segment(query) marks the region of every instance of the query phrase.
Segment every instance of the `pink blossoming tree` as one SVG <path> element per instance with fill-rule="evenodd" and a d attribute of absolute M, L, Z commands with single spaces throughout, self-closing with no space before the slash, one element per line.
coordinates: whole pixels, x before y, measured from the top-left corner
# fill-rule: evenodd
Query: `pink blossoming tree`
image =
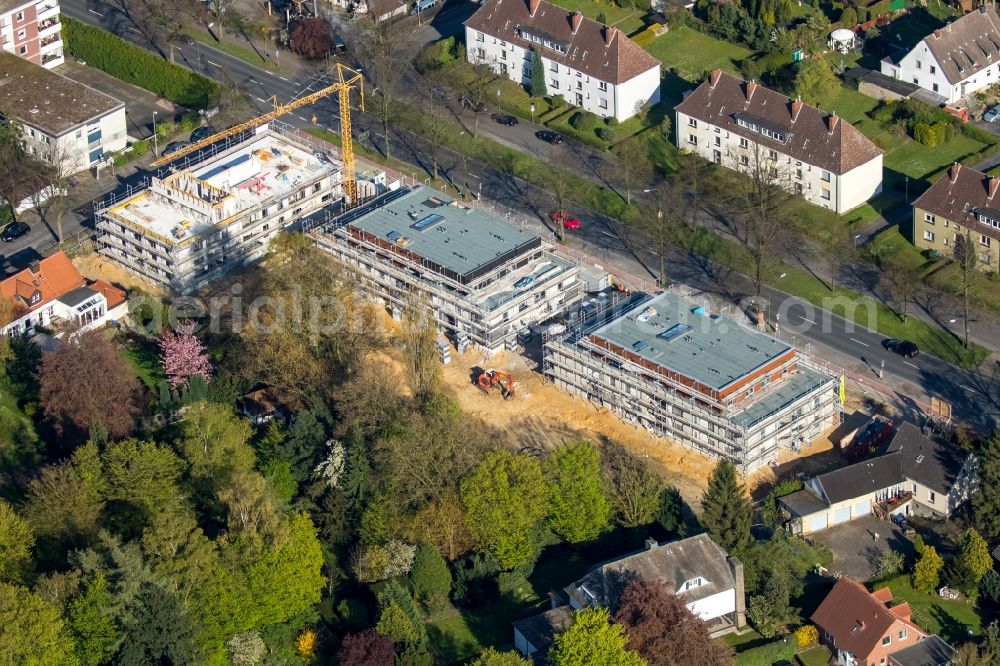
<path fill-rule="evenodd" d="M 212 367 L 204 346 L 194 334 L 195 322 L 189 320 L 178 322 L 173 331 L 165 331 L 158 340 L 161 348 L 161 362 L 168 381 L 172 388 L 176 388 L 187 383 L 191 376 L 198 375 L 202 377 L 207 384 L 211 379 Z"/>

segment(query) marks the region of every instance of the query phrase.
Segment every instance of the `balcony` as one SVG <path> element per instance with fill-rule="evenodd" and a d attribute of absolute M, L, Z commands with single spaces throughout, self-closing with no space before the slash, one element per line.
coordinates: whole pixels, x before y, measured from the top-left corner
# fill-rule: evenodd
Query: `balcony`
<path fill-rule="evenodd" d="M 45 2 L 36 6 L 37 20 L 42 21 L 49 19 L 53 17 L 58 17 L 60 10 L 59 4 L 56 2 Z"/>
<path fill-rule="evenodd" d="M 59 43 L 61 40 L 61 32 L 59 33 L 55 33 L 44 38 L 40 40 L 40 45 L 41 49 L 45 49 L 45 47 L 55 44 Z"/>
<path fill-rule="evenodd" d="M 48 53 L 42 54 L 41 62 L 43 66 L 55 61 L 63 59 L 62 49 Z"/>
<path fill-rule="evenodd" d="M 37 28 L 39 32 L 39 37 L 42 38 L 51 34 L 55 31 L 58 31 L 60 22 L 58 15 L 43 21 L 38 21 Z"/>

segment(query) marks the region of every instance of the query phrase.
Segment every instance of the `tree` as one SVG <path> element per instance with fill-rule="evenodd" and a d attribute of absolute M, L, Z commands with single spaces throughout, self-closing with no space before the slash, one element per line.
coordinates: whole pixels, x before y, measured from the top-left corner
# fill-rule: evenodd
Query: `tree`
<path fill-rule="evenodd" d="M 437 390 L 440 380 L 441 368 L 436 345 L 438 336 L 437 327 L 428 302 L 414 294 L 407 304 L 400 332 L 403 348 L 403 356 L 413 397 L 420 403 L 426 402 Z"/>
<path fill-rule="evenodd" d="M 533 662 L 523 657 L 517 651 L 511 651 L 501 652 L 492 647 L 488 647 L 473 660 L 469 664 L 469 666 L 532 666 Z"/>
<path fill-rule="evenodd" d="M 317 635 L 314 629 L 306 629 L 297 636 L 295 643 L 296 651 L 300 658 L 307 662 L 312 660 L 316 657 Z"/>
<path fill-rule="evenodd" d="M 24 512 L 38 539 L 47 543 L 47 549 L 62 559 L 69 550 L 87 545 L 97 534 L 99 520 L 105 505 L 105 485 L 101 472 L 96 446 L 88 444 L 74 452 L 72 461 L 65 461 L 43 468 L 39 476 L 28 484 L 27 501 Z M 91 465 L 84 462 L 97 463 Z"/>
<path fill-rule="evenodd" d="M 124 665 L 135 666 L 160 663 L 187 664 L 196 662 L 195 627 L 191 619 L 181 606 L 175 596 L 161 586 L 152 582 L 143 582 L 136 596 L 136 603 L 132 612 L 133 616 L 124 633 L 125 638 L 117 661 Z"/>
<path fill-rule="evenodd" d="M 629 139 L 614 145 L 611 151 L 613 156 L 616 175 L 624 190 L 626 205 L 630 207 L 633 188 L 647 186 L 653 174 L 653 168 L 646 151 L 646 144 L 636 139 Z M 611 128 L 603 128 L 607 130 Z"/>
<path fill-rule="evenodd" d="M 975 276 L 978 264 L 978 253 L 971 236 L 971 232 L 966 230 L 965 234 L 959 233 L 955 235 L 954 252 L 953 257 L 959 269 L 959 283 L 958 288 L 963 304 L 962 314 L 963 328 L 963 343 L 965 347 L 969 348 L 969 321 L 971 314 L 970 300 L 973 296 Z"/>
<path fill-rule="evenodd" d="M 448 490 L 438 499 L 432 500 L 426 504 L 414 515 L 410 529 L 411 539 L 415 541 L 425 541 L 429 543 L 448 560 L 453 561 L 469 549 L 472 545 L 472 538 L 466 526 L 463 506 L 456 490 Z"/>
<path fill-rule="evenodd" d="M 19 583 L 23 581 L 31 562 L 31 554 L 35 541 L 34 533 L 29 522 L 17 514 L 7 502 L 0 498 L 0 581 L 14 583 Z"/>
<path fill-rule="evenodd" d="M 28 196 L 43 188 L 45 166 L 29 155 L 25 144 L 23 127 L 16 114 L 9 109 L 0 109 L 0 195 L 7 203 L 12 221 L 17 221 L 17 205 Z"/>
<path fill-rule="evenodd" d="M 806 103 L 814 106 L 823 107 L 828 106 L 836 96 L 841 88 L 829 60 L 819 57 L 808 59 L 800 64 L 795 80 L 795 93 Z"/>
<path fill-rule="evenodd" d="M 449 131 L 449 122 L 435 111 L 440 105 L 439 92 L 440 88 L 433 79 L 423 77 L 421 81 L 421 93 L 427 104 L 428 111 L 419 116 L 417 120 L 417 129 L 420 135 L 425 139 L 426 149 L 424 153 L 430 161 L 430 176 L 433 181 L 439 178 L 441 150 Z"/>
<path fill-rule="evenodd" d="M 215 19 L 216 27 L 217 40 L 221 42 L 224 34 L 224 27 L 226 24 L 230 9 L 234 6 L 235 0 L 208 0 L 208 5 L 212 15 Z"/>
<path fill-rule="evenodd" d="M 405 575 L 410 572 L 415 557 L 416 547 L 397 540 L 392 540 L 384 545 L 374 544 L 359 547 L 352 559 L 351 565 L 357 579 L 364 583 L 370 583 Z"/>
<path fill-rule="evenodd" d="M 123 437 L 132 432 L 138 409 L 140 384 L 133 371 L 118 352 L 114 343 L 97 330 L 79 333 L 74 344 L 63 344 L 43 355 L 40 373 L 40 398 L 45 415 L 60 434 L 70 429 L 78 434 L 88 433 L 95 426 L 103 426 L 112 437 Z"/>
<path fill-rule="evenodd" d="M 666 487 L 661 494 L 661 500 L 656 519 L 657 523 L 665 530 L 670 533 L 676 534 L 682 532 L 684 528 L 684 502 L 678 490 L 672 487 Z"/>
<path fill-rule="evenodd" d="M 993 562 L 988 545 L 981 535 L 973 528 L 968 528 L 964 534 L 962 543 L 958 558 L 958 565 L 968 571 L 971 575 L 974 585 L 978 586 L 984 575 L 991 570 Z"/>
<path fill-rule="evenodd" d="M 387 636 L 373 631 L 368 631 L 358 634 L 350 634 L 344 637 L 338 656 L 338 663 L 342 666 L 393 666 L 395 658 L 395 646 L 393 640 Z"/>
<path fill-rule="evenodd" d="M 251 471 L 234 475 L 228 485 L 218 491 L 218 498 L 227 508 L 227 526 L 230 532 L 237 536 L 241 536 L 253 539 L 261 535 L 273 534 L 280 531 L 280 524 L 274 498 L 266 481 L 260 474 Z"/>
<path fill-rule="evenodd" d="M 0 582 L 0 643 L 4 663 L 25 666 L 46 666 L 50 664 L 73 664 L 74 660 L 72 639 L 67 632 L 59 610 L 25 588 Z"/>
<path fill-rule="evenodd" d="M 747 551 L 753 543 L 750 531 L 752 515 L 752 510 L 745 486 L 738 478 L 735 466 L 730 460 L 722 459 L 716 466 L 710 478 L 708 488 L 702 500 L 702 523 L 713 540 L 727 552 L 739 556 Z"/>
<path fill-rule="evenodd" d="M 904 253 L 900 252 L 879 263 L 890 289 L 898 301 L 900 308 L 900 320 L 905 323 L 908 316 L 908 306 L 914 299 L 915 293 L 921 279 L 920 271 L 918 267 L 905 262 Z"/>
<path fill-rule="evenodd" d="M 983 440 L 976 455 L 979 459 L 978 472 L 978 491 L 972 495 L 973 514 L 975 526 L 982 535 L 991 540 L 1000 535 L 1000 430 L 996 430 L 990 438 Z"/>
<path fill-rule="evenodd" d="M 785 210 L 793 195 L 785 187 L 787 179 L 783 165 L 776 159 L 771 159 L 770 150 L 758 143 L 752 143 L 746 153 L 733 157 L 733 169 L 739 173 L 733 193 L 735 229 L 736 240 L 746 249 L 747 269 L 754 287 L 755 301 L 759 304 L 764 282 L 774 251 L 775 242 L 780 238 L 787 225 Z"/>
<path fill-rule="evenodd" d="M 461 85 L 463 105 L 474 113 L 474 123 L 472 131 L 473 136 L 478 136 L 478 126 L 481 115 L 487 111 L 490 97 L 497 79 L 497 74 L 487 65 L 477 64 L 472 66 L 472 74 Z M 466 177 L 469 175 L 466 168 Z"/>
<path fill-rule="evenodd" d="M 83 666 L 98 666 L 109 661 L 117 650 L 123 637 L 122 631 L 115 619 L 115 600 L 108 588 L 107 580 L 102 572 L 98 572 L 85 586 L 83 591 L 69 603 L 68 613 L 69 629 L 75 640 L 76 655 Z"/>
<path fill-rule="evenodd" d="M 410 574 L 410 585 L 415 598 L 423 602 L 428 606 L 433 607 L 446 603 L 450 592 L 452 581 L 451 573 L 444 559 L 434 547 L 427 543 L 420 543 L 417 547 Z"/>
<path fill-rule="evenodd" d="M 251 425 L 247 420 L 237 417 L 229 406 L 216 403 L 198 402 L 191 406 L 182 425 L 182 434 L 178 448 L 189 464 L 192 477 L 204 481 L 212 493 L 229 484 L 234 476 L 250 472 L 254 468 L 255 456 L 249 442 L 252 432 Z"/>
<path fill-rule="evenodd" d="M 369 83 L 378 90 L 370 98 L 370 110 L 381 123 L 384 146 L 383 152 L 386 158 L 390 157 L 389 129 L 396 110 L 396 95 L 401 84 L 411 69 L 413 61 L 413 40 L 407 39 L 406 33 L 409 29 L 404 22 L 394 21 L 379 21 L 374 12 L 368 12 L 367 28 L 357 31 L 357 46 L 354 50 L 358 55 L 369 79 Z"/>
<path fill-rule="evenodd" d="M 50 219 L 54 219 L 56 228 L 55 233 L 57 242 L 60 246 L 64 239 L 63 230 L 63 216 L 69 201 L 69 189 L 74 175 L 84 166 L 68 146 L 49 146 L 46 168 L 39 170 L 39 189 L 32 197 L 33 206 L 41 219 L 48 225 Z"/>
<path fill-rule="evenodd" d="M 555 636 L 548 657 L 548 663 L 552 666 L 591 666 L 595 664 L 606 666 L 642 666 L 646 663 L 638 653 L 626 648 L 628 640 L 621 625 L 613 624 L 609 621 L 609 613 L 607 609 L 599 607 L 590 607 L 576 612 L 571 626 L 565 631 Z"/>
<path fill-rule="evenodd" d="M 631 528 L 650 524 L 655 520 L 660 507 L 664 484 L 650 469 L 646 461 L 631 454 L 620 444 L 613 443 L 606 446 L 602 459 L 604 466 L 603 472 L 606 496 L 610 499 L 616 520 L 622 527 Z"/>
<path fill-rule="evenodd" d="M 904 564 L 904 557 L 900 552 L 890 549 L 880 553 L 876 561 L 876 574 L 879 579 L 884 580 L 889 578 L 902 571 Z"/>
<path fill-rule="evenodd" d="M 614 622 L 623 626 L 628 639 L 628 647 L 636 651 L 651 666 L 731 666 L 733 662 L 732 651 L 724 646 L 710 640 L 704 623 L 688 609 L 683 600 L 671 592 L 664 580 L 638 577 L 631 580 L 625 585 L 618 601 L 618 609 L 613 617 Z"/>
<path fill-rule="evenodd" d="M 549 495 L 550 512 L 548 519 L 550 528 L 558 535 L 571 543 L 579 543 L 594 539 L 607 527 L 610 517 L 610 505 L 602 487 L 600 455 L 593 445 L 585 441 L 561 445 L 551 453 L 544 463 L 544 469 Z"/>
<path fill-rule="evenodd" d="M 267 648 L 259 633 L 255 631 L 246 631 L 234 635 L 227 641 L 226 646 L 232 666 L 256 666 L 261 663 L 267 652 Z"/>
<path fill-rule="evenodd" d="M 531 96 L 535 98 L 541 98 L 547 95 L 546 73 L 540 49 L 534 48 L 532 51 L 531 82 L 530 88 Z"/>
<path fill-rule="evenodd" d="M 170 508 L 182 501 L 177 483 L 184 469 L 181 459 L 167 446 L 130 439 L 110 444 L 101 456 L 107 485 L 105 498 L 129 504 L 141 510 L 147 516 Z"/>
<path fill-rule="evenodd" d="M 462 502 L 466 508 L 466 523 L 473 537 L 481 547 L 490 552 L 505 569 L 511 569 L 532 557 L 536 550 L 533 531 L 548 513 L 545 484 L 540 465 L 534 457 L 517 455 L 505 450 L 488 453 L 474 472 L 462 480 L 460 488 Z"/>
<path fill-rule="evenodd" d="M 383 610 L 375 629 L 379 634 L 389 637 L 396 643 L 409 644 L 418 641 L 419 634 L 411 619 L 396 601 L 391 601 Z"/>
<path fill-rule="evenodd" d="M 569 176 L 568 172 L 560 168 L 547 170 L 543 187 L 552 195 L 555 206 L 555 221 L 558 226 L 556 232 L 559 242 L 565 242 L 565 222 L 571 195 L 574 185 Z"/>
<path fill-rule="evenodd" d="M 790 594 L 787 577 L 783 575 L 775 575 L 768 578 L 765 584 L 763 594 L 750 595 L 747 613 L 747 617 L 754 625 L 759 633 L 766 638 L 770 638 L 784 631 L 787 626 L 794 618 L 795 613 L 790 604 Z"/>
<path fill-rule="evenodd" d="M 925 546 L 925 547 L 914 568 L 913 575 L 913 585 L 914 589 L 924 592 L 932 592 L 936 590 L 940 579 L 940 573 L 944 563 L 941 557 L 933 546 Z"/>
<path fill-rule="evenodd" d="M 669 286 L 666 268 L 666 261 L 672 246 L 682 240 L 683 221 L 670 209 L 669 192 L 674 189 L 662 184 L 656 191 L 657 195 L 657 208 L 655 216 L 644 216 L 642 226 L 649 236 L 652 243 L 652 249 L 658 260 L 657 284 L 661 287 Z"/>
<path fill-rule="evenodd" d="M 187 384 L 192 376 L 200 376 L 207 383 L 211 381 L 212 367 L 204 346 L 194 334 L 195 323 L 191 321 L 178 322 L 173 331 L 165 330 L 159 339 L 161 350 L 161 363 L 170 386 L 176 388 Z"/>
<path fill-rule="evenodd" d="M 332 50 L 332 28 L 328 20 L 321 17 L 310 17 L 296 20 L 292 27 L 289 38 L 290 50 L 300 55 L 313 59 L 325 58 Z"/>

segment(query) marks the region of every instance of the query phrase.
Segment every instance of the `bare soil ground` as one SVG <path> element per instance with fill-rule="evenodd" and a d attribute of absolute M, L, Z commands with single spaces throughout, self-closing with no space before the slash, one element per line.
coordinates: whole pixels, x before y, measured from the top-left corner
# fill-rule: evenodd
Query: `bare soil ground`
<path fill-rule="evenodd" d="M 163 297 L 163 291 L 161 287 L 141 278 L 94 252 L 80 256 L 73 257 L 71 261 L 84 277 L 90 279 L 100 279 L 125 289 L 136 287 L 141 289 L 147 293 L 157 297 Z"/>

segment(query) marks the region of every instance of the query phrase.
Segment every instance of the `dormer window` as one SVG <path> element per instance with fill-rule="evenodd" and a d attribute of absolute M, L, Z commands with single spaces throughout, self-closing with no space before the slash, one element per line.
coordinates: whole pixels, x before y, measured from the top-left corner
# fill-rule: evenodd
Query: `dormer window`
<path fill-rule="evenodd" d="M 36 290 L 31 296 L 30 299 L 29 304 L 33 306 L 41 301 L 41 292 Z"/>
<path fill-rule="evenodd" d="M 695 588 L 700 587 L 707 583 L 704 579 L 700 577 L 696 577 L 685 582 L 681 587 L 681 592 L 687 591 Z"/>

